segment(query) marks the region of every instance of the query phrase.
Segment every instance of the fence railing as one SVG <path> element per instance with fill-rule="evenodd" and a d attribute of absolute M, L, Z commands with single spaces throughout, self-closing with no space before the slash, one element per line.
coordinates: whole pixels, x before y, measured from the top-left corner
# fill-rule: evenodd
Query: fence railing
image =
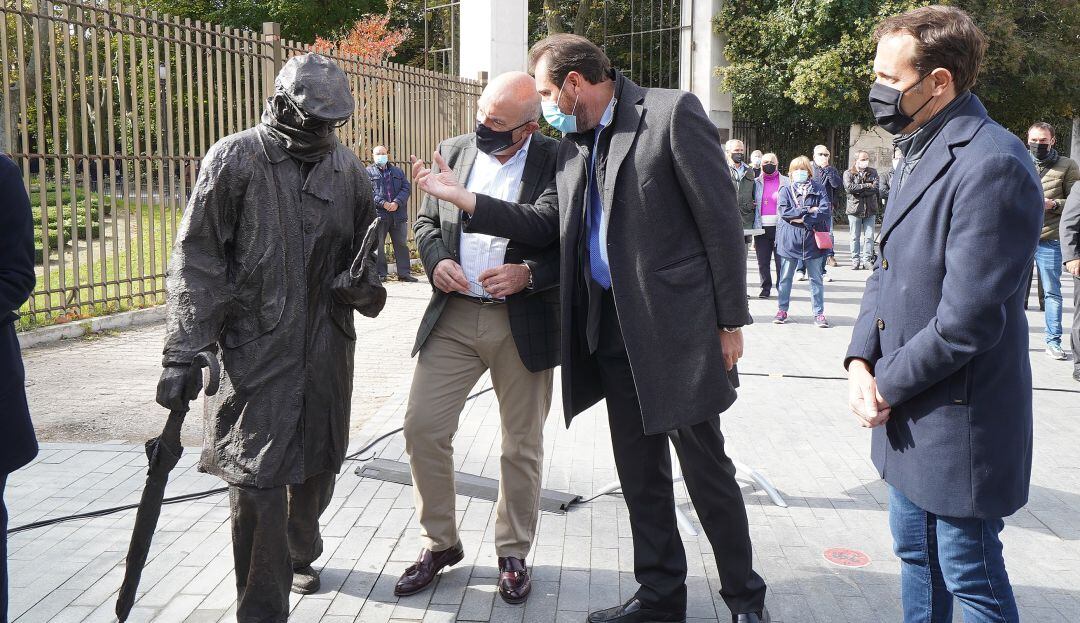
<path fill-rule="evenodd" d="M 33 322 L 65 314 L 83 314 L 161 303 L 173 236 L 206 150 L 221 137 L 257 124 L 275 75 L 287 57 L 308 51 L 307 45 L 281 41 L 275 23 L 258 33 L 163 15 L 104 0 L 7 0 L 0 8 L 0 77 L 0 149 L 20 166 L 34 212 L 39 285 L 21 313 Z M 405 66 L 332 55 L 350 77 L 358 106 L 350 123 L 339 131 L 340 139 L 366 161 L 373 145 L 384 144 L 400 162 L 411 153 L 429 153 L 441 139 L 471 130 L 475 121 L 475 104 L 482 87 L 477 83 Z"/>

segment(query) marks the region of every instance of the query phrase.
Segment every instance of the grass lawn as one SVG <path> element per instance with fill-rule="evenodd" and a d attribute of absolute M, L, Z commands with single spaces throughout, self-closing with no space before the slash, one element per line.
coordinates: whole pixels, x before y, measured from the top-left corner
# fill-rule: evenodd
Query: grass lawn
<path fill-rule="evenodd" d="M 172 240 L 171 226 L 168 212 L 162 217 L 160 205 L 143 205 L 139 216 L 135 215 L 133 209 L 126 225 L 131 231 L 131 248 L 119 248 L 114 252 L 111 247 L 116 241 L 107 245 L 105 259 L 99 256 L 100 246 L 94 243 L 94 264 L 88 267 L 85 249 L 80 254 L 81 265 L 78 272 L 73 271 L 70 261 L 66 262 L 63 280 L 59 266 L 49 268 L 49 289 L 65 291 L 49 294 L 37 293 L 20 310 L 21 316 L 16 325 L 17 330 L 27 330 L 43 326 L 160 304 L 164 298 L 162 294 L 151 294 L 155 290 L 164 288 L 164 277 L 137 279 L 140 274 L 164 274 Z M 128 215 L 126 202 L 117 199 L 116 215 Z M 140 217 L 144 234 L 140 249 L 137 233 L 137 221 Z M 51 308 L 66 310 L 49 314 L 31 311 Z M 148 234 L 152 230 L 155 234 L 153 254 Z M 37 288 L 43 289 L 47 280 L 39 276 Z M 161 238 L 165 236 L 164 252 Z M 121 228 L 120 239 L 125 238 Z M 143 287 L 148 294 L 142 296 Z"/>

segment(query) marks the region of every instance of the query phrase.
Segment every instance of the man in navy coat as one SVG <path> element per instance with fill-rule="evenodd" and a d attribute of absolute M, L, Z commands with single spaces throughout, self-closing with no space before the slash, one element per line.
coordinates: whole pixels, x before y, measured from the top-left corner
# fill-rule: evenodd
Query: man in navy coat
<path fill-rule="evenodd" d="M 32 293 L 35 284 L 33 232 L 31 209 L 18 167 L 8 157 L 0 156 L 0 621 L 7 621 L 7 577 L 6 556 L 7 512 L 3 500 L 3 493 L 8 475 L 28 463 L 36 456 L 38 448 L 27 405 L 24 387 L 24 373 L 19 346 L 14 327 L 17 311 Z"/>
<path fill-rule="evenodd" d="M 933 623 L 951 621 L 953 598 L 959 599 L 967 620 L 985 622 L 1020 620 L 1005 567 L 999 535 L 1005 517 L 1020 509 L 1028 499 L 1032 451 L 1032 395 L 1028 326 L 1023 309 L 1024 287 L 1043 223 L 1041 187 L 1023 143 L 988 117 L 979 99 L 970 92 L 986 49 L 986 38 L 963 10 L 931 5 L 885 20 L 876 30 L 875 82 L 869 100 L 879 126 L 895 134 L 904 157 L 893 178 L 890 200 L 880 239 L 880 256 L 868 283 L 847 356 L 851 409 L 864 425 L 873 428 L 872 459 L 890 488 L 890 520 L 896 554 L 901 560 L 904 621 Z"/>

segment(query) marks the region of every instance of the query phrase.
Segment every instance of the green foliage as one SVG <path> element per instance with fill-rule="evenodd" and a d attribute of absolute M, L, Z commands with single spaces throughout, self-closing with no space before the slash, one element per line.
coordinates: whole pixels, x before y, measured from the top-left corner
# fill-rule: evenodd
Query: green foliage
<path fill-rule="evenodd" d="M 51 251 L 56 251 L 59 243 L 58 222 L 62 223 L 65 243 L 69 245 L 72 237 L 71 233 L 73 224 L 77 227 L 80 241 L 85 239 L 88 223 L 92 238 L 96 239 L 100 233 L 100 217 L 103 210 L 106 215 L 111 214 L 111 205 L 101 205 L 97 196 L 92 193 L 88 200 L 83 189 L 78 188 L 73 196 L 69 188 L 65 186 L 58 195 L 54 184 L 48 184 L 45 195 L 45 222 L 47 235 L 42 235 L 42 217 L 41 192 L 34 192 L 30 195 L 34 226 L 36 263 L 43 262 L 43 243 L 47 236 L 48 246 Z M 60 205 L 58 210 L 57 205 L 58 200 Z M 63 218 L 59 219 L 62 212 Z"/>
<path fill-rule="evenodd" d="M 262 22 L 276 21 L 282 24 L 282 37 L 302 43 L 311 43 L 318 37 L 334 40 L 346 35 L 356 21 L 366 14 L 387 12 L 387 0 L 140 0 L 143 6 L 173 15 L 206 21 L 231 27 L 239 27 L 260 32 Z"/>
<path fill-rule="evenodd" d="M 885 17 L 930 3 L 924 0 L 745 0 L 728 4 L 715 19 L 716 31 L 726 38 L 725 54 L 732 64 L 716 69 L 725 89 L 733 93 L 735 116 L 766 125 L 771 131 L 794 136 L 810 136 L 823 128 L 873 122 L 865 99 L 873 80 L 873 28 Z M 1080 42 L 1080 4 L 1072 0 L 945 0 L 969 12 L 990 38 L 990 48 L 976 91 L 989 108 L 992 117 L 1007 126 L 1020 131 L 1035 118 L 1075 116 L 1080 108 Z"/>

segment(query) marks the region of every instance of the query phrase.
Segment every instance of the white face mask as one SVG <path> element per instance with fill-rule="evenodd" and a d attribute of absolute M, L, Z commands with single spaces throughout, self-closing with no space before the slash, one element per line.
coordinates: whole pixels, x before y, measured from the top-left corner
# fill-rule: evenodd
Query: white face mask
<path fill-rule="evenodd" d="M 856 162 L 856 166 L 858 170 L 864 170 L 869 167 L 869 161 L 867 160 L 860 160 Z"/>

